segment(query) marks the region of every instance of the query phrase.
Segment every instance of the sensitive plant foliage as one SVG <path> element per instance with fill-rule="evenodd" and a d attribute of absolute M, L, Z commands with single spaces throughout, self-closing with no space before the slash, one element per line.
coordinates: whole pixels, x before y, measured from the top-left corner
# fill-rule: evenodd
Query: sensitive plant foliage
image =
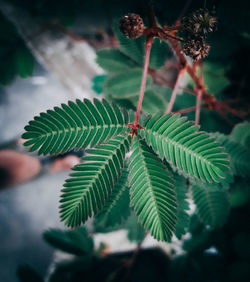
<path fill-rule="evenodd" d="M 197 185 L 193 185 L 192 190 L 193 198 L 197 208 L 197 212 L 201 220 L 204 224 L 214 228 L 222 226 L 226 221 L 229 211 L 229 199 L 228 194 L 226 190 L 220 187 L 216 186 L 206 187 L 202 182 Z"/>
<path fill-rule="evenodd" d="M 88 236 L 88 233 L 85 227 L 81 227 L 73 231 L 63 231 L 59 229 L 50 229 L 44 232 L 43 235 L 44 240 L 52 246 L 60 250 L 71 254 L 78 255 L 85 255 L 93 251 L 94 247 L 94 242 L 92 238 Z"/>
<path fill-rule="evenodd" d="M 189 65 L 183 53 L 180 45 L 176 45 L 174 40 L 179 40 L 175 33 L 168 33 L 168 27 L 155 29 L 156 21 L 151 29 L 140 27 L 140 38 L 132 39 L 125 37 L 115 26 L 115 33 L 119 43 L 119 49 L 110 49 L 102 50 L 97 53 L 97 63 L 108 73 L 94 78 L 94 89 L 99 93 L 103 92 L 106 99 L 82 100 L 71 101 L 37 116 L 25 128 L 23 138 L 27 140 L 24 146 L 29 146 L 31 151 L 38 150 L 39 154 L 58 154 L 73 150 L 84 149 L 86 154 L 82 159 L 82 163 L 74 167 L 62 190 L 60 205 L 61 220 L 68 226 L 74 228 L 84 223 L 94 215 L 98 225 L 104 228 L 118 227 L 127 221 L 127 228 L 138 230 L 133 236 L 131 231 L 129 237 L 143 239 L 144 235 L 140 225 L 156 239 L 162 241 L 170 241 L 173 234 L 180 238 L 187 231 L 189 224 L 189 215 L 188 192 L 190 188 L 200 219 L 204 224 L 214 228 L 222 226 L 226 220 L 230 207 L 228 187 L 233 175 L 246 176 L 249 171 L 249 149 L 241 141 L 242 129 L 236 130 L 229 136 L 216 133 L 208 133 L 198 130 L 200 104 L 197 102 L 195 124 L 179 114 L 170 114 L 179 85 L 178 81 L 183 72 L 182 68 L 189 73 L 193 80 L 195 90 L 190 94 L 197 95 L 197 101 L 203 97 L 207 107 L 214 107 L 220 113 L 224 114 L 224 108 L 218 108 L 223 104 L 216 101 L 214 96 L 207 93 L 201 78 L 197 76 L 197 64 Z M 171 53 L 169 45 L 163 39 L 167 37 L 179 60 L 181 66 L 169 103 L 169 97 L 159 85 L 166 80 L 156 72 L 164 66 Z M 204 46 L 198 52 L 189 42 L 188 51 L 195 59 L 206 56 L 206 43 L 202 41 Z M 225 78 L 222 84 L 213 88 L 213 79 L 209 77 L 209 69 L 205 65 L 203 75 L 207 76 L 209 89 L 222 89 L 229 84 Z M 199 34 L 208 28 L 210 32 L 214 25 L 204 27 L 202 19 Z M 214 20 L 213 16 L 205 13 L 202 15 Z M 126 109 L 135 109 L 137 105 L 136 113 Z M 141 90 L 138 103 L 138 93 L 141 86 Z M 183 89 L 187 93 L 191 89 Z M 138 220 L 140 224 L 134 228 Z M 196 19 L 196 15 L 190 23 Z"/>
<path fill-rule="evenodd" d="M 115 205 L 123 193 L 112 194 L 112 189 L 130 189 L 130 203 L 134 208 L 140 222 L 158 240 L 170 240 L 171 236 L 175 231 L 177 219 L 177 201 L 172 174 L 162 160 L 168 161 L 171 166 L 176 167 L 188 177 L 193 177 L 210 182 L 217 182 L 225 177 L 228 170 L 228 156 L 218 142 L 205 133 L 198 133 L 197 128 L 177 115 L 156 115 L 147 117 L 143 129 L 141 129 L 138 137 L 134 136 L 133 141 L 126 125 L 129 121 L 127 112 L 114 105 L 110 104 L 104 100 L 91 102 L 85 99 L 84 103 L 79 101 L 50 110 L 31 121 L 23 138 L 28 139 L 25 145 L 32 145 L 31 149 L 38 148 L 40 153 L 65 152 L 74 148 L 83 148 L 90 143 L 93 148 L 86 151 L 87 155 L 83 157 L 83 163 L 75 166 L 70 178 L 66 182 L 62 191 L 60 208 L 61 218 L 68 226 L 75 227 L 83 223 L 94 214 L 98 214 L 103 208 L 109 213 L 108 203 Z M 123 183 L 127 175 L 121 172 L 127 168 L 124 164 L 126 155 L 129 151 L 133 152 L 128 158 L 129 163 L 128 176 L 128 185 Z M 122 175 L 122 184 L 116 184 Z M 56 141 L 61 146 L 55 146 Z"/>

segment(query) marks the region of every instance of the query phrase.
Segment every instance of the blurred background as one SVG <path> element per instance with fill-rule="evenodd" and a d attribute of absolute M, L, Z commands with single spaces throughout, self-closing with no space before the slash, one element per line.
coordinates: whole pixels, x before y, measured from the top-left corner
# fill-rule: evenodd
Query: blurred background
<path fill-rule="evenodd" d="M 106 73 L 96 63 L 96 51 L 105 48 L 118 46 L 112 30 L 114 20 L 129 12 L 139 13 L 145 19 L 146 9 L 145 1 L 85 0 L 60 1 L 38 0 L 0 0 L 0 179 L 0 281 L 10 282 L 17 281 L 16 270 L 19 264 L 33 265 L 38 273 L 44 277 L 48 275 L 52 263 L 55 259 L 54 250 L 43 241 L 41 233 L 48 228 L 63 228 L 58 212 L 58 203 L 61 187 L 68 174 L 71 167 L 79 162 L 83 152 L 73 152 L 57 157 L 38 157 L 36 153 L 30 153 L 22 145 L 21 135 L 24 127 L 35 115 L 71 100 L 87 98 L 102 97 L 101 91 L 93 87 L 93 78 Z M 218 94 L 221 89 L 227 88 L 227 97 L 232 99 L 239 90 L 243 96 L 249 97 L 249 73 L 250 11 L 248 1 L 207 1 L 190 1 L 189 10 L 206 6 L 211 9 L 215 6 L 219 21 L 218 31 L 209 39 L 212 47 L 208 60 L 208 74 L 210 73 L 208 84 L 216 82 L 214 90 Z M 188 1 L 152 1 L 158 21 L 172 24 Z M 111 251 L 128 251 L 135 247 L 135 243 L 129 242 L 125 231 L 117 231 L 111 235 L 95 235 L 95 245 L 105 240 Z M 202 129 L 210 131 L 221 131 L 228 134 L 235 123 L 243 121 L 231 116 L 232 123 L 226 121 L 215 112 L 208 123 L 206 111 L 201 116 Z M 159 244 L 170 254 L 183 254 L 182 241 L 175 239 L 173 245 Z M 160 245 L 148 236 L 143 244 L 146 248 Z M 249 267 L 249 251 L 243 254 L 246 258 L 245 267 L 239 266 L 240 271 L 246 271 L 246 278 L 249 273 L 245 270 Z M 196 269 L 195 261 L 187 261 L 184 269 Z M 176 74 L 174 70 L 167 73 L 170 79 L 174 79 Z M 250 249 L 248 238 L 244 234 L 246 248 Z M 202 248 L 209 249 L 212 245 L 206 242 Z M 188 84 L 186 77 L 182 82 L 184 86 Z M 245 104 L 243 108 L 249 110 L 249 104 Z M 189 281 L 202 281 L 191 277 Z M 169 59 L 173 60 L 173 55 L 169 53 Z M 205 280 L 207 281 L 225 281 L 223 280 Z M 249 224 L 249 217 L 247 222 L 242 225 Z M 91 221 L 88 226 L 91 231 Z M 242 240 L 237 238 L 237 244 Z M 191 205 L 191 212 L 195 208 Z M 249 208 L 245 208 L 249 214 Z"/>

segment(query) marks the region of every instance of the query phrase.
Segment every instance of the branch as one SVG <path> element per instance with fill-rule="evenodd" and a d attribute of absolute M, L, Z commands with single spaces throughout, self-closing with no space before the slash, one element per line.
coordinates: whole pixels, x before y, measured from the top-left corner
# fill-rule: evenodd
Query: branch
<path fill-rule="evenodd" d="M 198 89 L 197 92 L 196 104 L 195 117 L 195 125 L 198 125 L 199 123 L 200 114 L 201 102 L 203 92 L 202 89 Z"/>
<path fill-rule="evenodd" d="M 153 38 L 152 36 L 148 36 L 146 39 L 146 47 L 145 56 L 143 73 L 140 90 L 138 103 L 137 104 L 137 108 L 135 118 L 133 123 L 127 126 L 132 128 L 131 133 L 133 134 L 137 134 L 137 128 L 141 128 L 139 124 L 139 118 L 141 110 L 142 103 L 144 95 L 145 88 L 148 70 L 150 54 L 153 40 Z"/>
<path fill-rule="evenodd" d="M 176 97 L 179 87 L 180 80 L 185 71 L 185 68 L 181 68 L 179 72 L 177 77 L 173 91 L 171 97 L 170 101 L 168 105 L 166 113 L 170 113 L 172 110 Z"/>

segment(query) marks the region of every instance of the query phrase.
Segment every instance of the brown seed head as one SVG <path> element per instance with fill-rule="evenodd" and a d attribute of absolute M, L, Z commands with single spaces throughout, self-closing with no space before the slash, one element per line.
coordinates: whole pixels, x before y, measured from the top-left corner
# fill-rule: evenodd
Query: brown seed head
<path fill-rule="evenodd" d="M 119 25 L 119 28 L 120 30 L 126 37 L 131 38 L 137 38 L 141 36 L 142 35 L 145 28 L 144 25 L 142 18 L 139 15 L 131 13 L 121 18 Z"/>
<path fill-rule="evenodd" d="M 206 9 L 199 9 L 183 19 L 183 23 L 184 29 L 188 34 L 189 32 L 189 36 L 196 37 L 206 37 L 207 35 L 215 30 L 217 25 L 217 18 L 215 17 L 213 12 L 211 13 Z"/>
<path fill-rule="evenodd" d="M 191 57 L 192 58 L 197 61 L 203 59 L 208 55 L 210 48 L 210 46 L 206 43 L 204 39 L 200 38 L 198 39 L 190 39 L 186 40 L 183 46 L 183 51 L 186 55 Z"/>

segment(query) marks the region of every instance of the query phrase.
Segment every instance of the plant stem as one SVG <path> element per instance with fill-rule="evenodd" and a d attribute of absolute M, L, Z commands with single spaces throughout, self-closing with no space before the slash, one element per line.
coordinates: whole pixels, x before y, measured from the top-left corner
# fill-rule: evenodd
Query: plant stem
<path fill-rule="evenodd" d="M 198 125 L 199 123 L 200 114 L 201 102 L 203 92 L 202 89 L 198 89 L 197 94 L 196 103 L 195 118 L 195 125 Z"/>
<path fill-rule="evenodd" d="M 152 36 L 148 36 L 146 40 L 146 46 L 145 57 L 143 73 L 140 90 L 136 113 L 135 118 L 133 125 L 137 127 L 139 123 L 139 118 L 141 110 L 142 103 L 145 89 L 146 82 L 148 70 L 150 54 L 151 49 L 153 40 L 153 38 Z"/>
<path fill-rule="evenodd" d="M 194 111 L 196 110 L 196 107 L 191 107 L 183 109 L 182 109 L 175 112 L 173 113 L 175 114 L 179 114 L 177 113 L 182 114 Z"/>
<path fill-rule="evenodd" d="M 180 80 L 183 74 L 184 74 L 185 68 L 181 68 L 179 72 L 177 77 L 173 91 L 171 97 L 170 101 L 168 105 L 166 113 L 170 113 L 172 110 L 176 97 L 179 87 Z"/>
<path fill-rule="evenodd" d="M 193 0 L 187 0 L 185 5 L 182 10 L 176 22 L 178 25 L 179 23 L 185 14 L 189 7 L 192 1 Z"/>

